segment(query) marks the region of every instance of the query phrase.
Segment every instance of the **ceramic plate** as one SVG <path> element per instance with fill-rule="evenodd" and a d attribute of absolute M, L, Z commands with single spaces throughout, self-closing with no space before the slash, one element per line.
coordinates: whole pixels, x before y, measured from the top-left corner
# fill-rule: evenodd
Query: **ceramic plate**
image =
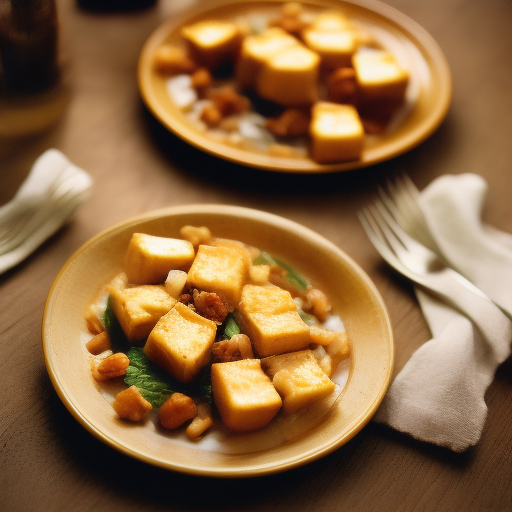
<path fill-rule="evenodd" d="M 101 233 L 82 246 L 68 261 L 58 275 L 49 293 L 43 318 L 43 345 L 47 368 L 54 386 L 62 401 L 75 418 L 96 437 L 119 451 L 148 463 L 186 473 L 222 477 L 245 477 L 279 472 L 307 463 L 331 452 L 350 440 L 372 418 L 389 385 L 394 359 L 394 348 L 389 318 L 382 300 L 370 279 L 345 253 L 321 236 L 295 223 L 270 214 L 245 208 L 214 205 L 192 205 L 156 211 L 127 221 Z M 105 284 L 122 270 L 122 263 L 129 239 L 134 232 L 142 232 L 159 236 L 179 237 L 179 228 L 185 224 L 207 225 L 215 236 L 238 239 L 279 256 L 311 279 L 314 284 L 325 291 L 331 300 L 334 309 L 341 317 L 353 346 L 347 382 L 337 400 L 312 423 L 288 433 L 282 439 L 275 433 L 275 424 L 253 434 L 219 436 L 214 432 L 207 435 L 198 443 L 189 441 L 184 435 L 164 432 L 149 420 L 139 425 L 117 419 L 108 399 L 99 391 L 90 371 L 85 343 L 91 336 L 87 331 L 83 316 L 85 310 Z"/>
<path fill-rule="evenodd" d="M 445 56 L 437 44 L 427 32 L 408 17 L 385 4 L 372 0 L 345 1 L 321 0 L 303 2 L 307 9 L 314 12 L 328 8 L 341 9 L 350 18 L 369 30 L 383 46 L 391 51 L 405 68 L 409 70 L 411 79 L 407 92 L 405 105 L 396 114 L 386 132 L 378 136 L 367 136 L 363 153 L 359 160 L 326 165 L 319 164 L 306 157 L 283 157 L 271 156 L 262 151 L 253 150 L 217 141 L 209 137 L 190 120 L 171 100 L 166 87 L 166 78 L 153 71 L 152 60 L 153 52 L 164 42 L 181 45 L 180 30 L 182 26 L 206 19 L 250 19 L 255 16 L 265 16 L 276 17 L 283 2 L 268 0 L 237 2 L 225 0 L 213 4 L 208 2 L 208 9 L 203 5 L 193 10 L 169 19 L 156 29 L 146 42 L 140 56 L 138 72 L 139 88 L 144 102 L 155 117 L 172 132 L 190 144 L 214 156 L 247 166 L 277 172 L 308 173 L 320 173 L 341 171 L 364 167 L 393 158 L 413 148 L 430 136 L 445 117 L 451 100 L 451 75 Z"/>

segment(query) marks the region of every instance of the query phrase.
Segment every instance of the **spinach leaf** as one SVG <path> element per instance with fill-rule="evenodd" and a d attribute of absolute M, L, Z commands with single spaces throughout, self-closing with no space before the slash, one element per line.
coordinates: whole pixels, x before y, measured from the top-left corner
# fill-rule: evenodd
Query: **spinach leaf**
<path fill-rule="evenodd" d="M 223 339 L 230 339 L 235 335 L 240 334 L 240 329 L 233 315 L 229 314 L 226 319 L 224 323 L 224 326 Z"/>
<path fill-rule="evenodd" d="M 130 363 L 126 371 L 124 381 L 126 385 L 130 386 L 135 385 L 139 390 L 141 394 L 153 407 L 158 408 L 175 392 L 180 392 L 189 396 L 198 397 L 209 402 L 212 402 L 211 377 L 210 367 L 208 366 L 202 369 L 192 383 L 186 384 L 179 381 L 150 361 L 145 354 L 142 348 L 138 347 L 132 347 L 127 353 Z"/>
<path fill-rule="evenodd" d="M 102 322 L 110 338 L 112 349 L 115 352 L 127 352 L 131 346 L 119 323 L 119 322 L 114 312 L 110 295 L 107 300 L 106 308 L 103 314 Z"/>

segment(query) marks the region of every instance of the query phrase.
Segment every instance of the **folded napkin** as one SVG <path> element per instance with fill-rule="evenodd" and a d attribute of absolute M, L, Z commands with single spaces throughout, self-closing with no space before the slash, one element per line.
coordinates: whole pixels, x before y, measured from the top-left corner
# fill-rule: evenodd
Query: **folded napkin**
<path fill-rule="evenodd" d="M 4 272 L 22 261 L 70 219 L 76 211 L 90 195 L 92 180 L 88 173 L 72 164 L 63 153 L 55 149 L 50 149 L 43 153 L 35 162 L 27 178 L 11 201 L 0 208 L 0 273 Z"/>
<path fill-rule="evenodd" d="M 511 353 L 511 321 L 503 314 L 499 323 L 488 322 L 485 329 L 479 330 L 470 319 L 418 288 L 416 294 L 433 337 L 416 351 L 392 383 L 375 417 L 376 421 L 387 424 L 418 439 L 440 445 L 461 452 L 476 444 L 481 436 L 487 413 L 484 395 L 494 376 L 496 369 Z M 421 193 L 420 204 L 431 232 L 445 258 L 451 266 L 483 291 L 509 315 L 512 310 L 512 236 L 482 224 L 481 215 L 488 185 L 480 176 L 472 174 L 442 176 L 435 180 Z"/>

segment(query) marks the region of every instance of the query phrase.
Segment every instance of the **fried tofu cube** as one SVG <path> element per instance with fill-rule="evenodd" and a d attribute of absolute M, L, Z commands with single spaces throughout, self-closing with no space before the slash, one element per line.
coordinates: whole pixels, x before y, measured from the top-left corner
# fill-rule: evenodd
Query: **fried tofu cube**
<path fill-rule="evenodd" d="M 283 49 L 297 45 L 298 40 L 280 28 L 271 28 L 259 34 L 252 35 L 245 37 L 242 43 L 239 57 L 237 59 L 235 71 L 237 80 L 242 88 L 255 88 L 257 77 L 265 61 L 271 56 Z"/>
<path fill-rule="evenodd" d="M 310 342 L 309 327 L 300 317 L 293 299 L 289 292 L 276 286 L 259 286 L 250 284 L 243 287 L 238 311 L 244 332 L 249 336 L 259 356 L 263 357 L 306 348 Z"/>
<path fill-rule="evenodd" d="M 152 284 L 164 282 L 170 270 L 186 270 L 191 264 L 195 255 L 194 248 L 190 242 L 178 239 L 153 236 L 141 233 L 134 233 L 130 241 L 125 258 L 125 268 L 127 277 L 129 282 L 135 284 Z"/>
<path fill-rule="evenodd" d="M 308 28 L 316 31 L 329 32 L 333 32 L 350 30 L 352 28 L 350 21 L 345 14 L 338 10 L 326 10 L 314 17 Z"/>
<path fill-rule="evenodd" d="M 296 45 L 283 49 L 269 57 L 264 63 L 257 77 L 256 90 L 259 96 L 267 100 L 272 101 L 282 106 L 298 106 L 309 105 L 316 101 L 318 96 L 318 84 L 320 59 L 319 55 L 298 42 Z"/>
<path fill-rule="evenodd" d="M 208 20 L 199 22 L 184 27 L 181 32 L 182 37 L 186 40 L 192 57 L 198 62 L 209 69 L 214 69 L 225 63 L 234 62 L 242 40 L 242 32 L 237 24 L 229 22 L 214 20 Z"/>
<path fill-rule="evenodd" d="M 409 80 L 409 75 L 408 71 L 402 68 L 390 52 L 384 50 L 358 51 L 352 59 L 361 100 L 364 102 L 380 102 L 384 101 L 398 103 L 403 101 Z"/>
<path fill-rule="evenodd" d="M 261 360 L 262 368 L 271 379 L 275 388 L 283 400 L 283 409 L 286 413 L 291 414 L 308 405 L 331 394 L 336 386 L 321 368 L 311 349 L 273 356 Z"/>
<path fill-rule="evenodd" d="M 245 359 L 237 361 L 213 364 L 211 369 L 212 387 L 214 400 L 221 417 L 226 426 L 235 431 L 241 432 L 259 429 L 267 425 L 274 417 L 281 407 L 282 401 L 268 376 L 263 371 L 258 359 Z"/>
<path fill-rule="evenodd" d="M 128 340 L 133 343 L 147 338 L 149 334 L 161 317 L 171 310 L 176 303 L 176 299 L 172 298 L 166 291 L 164 285 L 143 285 L 141 286 L 110 289 L 110 298 L 114 313 L 120 325 Z"/>
<path fill-rule="evenodd" d="M 212 239 L 209 245 L 216 247 L 227 247 L 232 249 L 238 252 L 239 256 L 247 263 L 247 267 L 250 268 L 252 265 L 252 258 L 250 253 L 246 245 L 242 242 L 235 240 L 228 239 L 222 238 L 212 238 Z"/>
<path fill-rule="evenodd" d="M 214 322 L 199 315 L 182 303 L 178 302 L 169 312 L 160 319 L 151 332 L 144 347 L 144 352 L 149 359 L 182 382 L 191 382 L 202 368 L 210 362 L 211 346 L 215 340 L 217 326 Z"/>
<path fill-rule="evenodd" d="M 193 263 L 188 273 L 187 283 L 191 286 L 204 291 L 216 293 L 228 306 L 232 310 L 235 308 L 239 300 L 241 291 L 244 284 L 248 277 L 248 263 L 238 250 L 230 247 L 200 245 Z"/>
<path fill-rule="evenodd" d="M 310 130 L 312 157 L 317 163 L 331 163 L 357 159 L 361 156 L 364 145 L 364 129 L 357 110 L 352 105 L 344 105 L 326 102 L 317 102 L 312 109 L 312 121 L 310 125 Z"/>
<path fill-rule="evenodd" d="M 353 54 L 357 51 L 357 39 L 355 35 L 352 31 L 323 31 L 312 29 L 303 30 L 302 36 L 306 46 L 320 55 L 322 66 L 329 70 L 333 70 L 342 67 L 350 67 Z"/>

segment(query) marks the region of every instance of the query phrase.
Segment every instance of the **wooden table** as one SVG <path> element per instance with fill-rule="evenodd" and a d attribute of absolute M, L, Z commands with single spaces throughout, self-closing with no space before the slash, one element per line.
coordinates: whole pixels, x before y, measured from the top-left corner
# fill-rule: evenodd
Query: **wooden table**
<path fill-rule="evenodd" d="M 143 42 L 161 21 L 188 3 L 183 0 L 161 0 L 151 10 L 121 14 L 94 14 L 78 9 L 74 1 L 60 0 L 58 5 L 66 54 L 71 67 L 72 96 L 61 121 L 49 131 L 13 146 L 0 157 L 0 204 L 10 199 L 39 154 L 53 146 L 63 151 L 73 162 L 89 171 L 95 181 L 93 195 L 71 222 L 20 265 L 0 277 L 1 308 L 0 377 L 2 396 L 0 407 L 0 508 L 3 512 L 36 511 L 226 510 L 327 512 L 341 510 L 390 511 L 512 511 L 512 448 L 511 435 L 512 403 L 511 358 L 500 367 L 486 396 L 489 412 L 482 438 L 476 447 L 460 454 L 419 442 L 373 422 L 345 446 L 321 460 L 295 470 L 269 477 L 230 481 L 185 476 L 139 463 L 105 446 L 79 425 L 62 405 L 47 376 L 41 346 L 41 321 L 46 295 L 59 269 L 78 247 L 96 233 L 132 215 L 166 206 L 194 203 L 236 204 L 268 211 L 307 225 L 345 250 L 372 277 L 388 306 L 396 338 L 398 371 L 416 347 L 430 338 L 410 285 L 396 277 L 382 263 L 365 236 L 355 212 L 376 197 L 376 185 L 399 171 L 406 171 L 420 189 L 442 174 L 479 173 L 489 182 L 485 221 L 512 233 L 512 141 L 512 95 L 509 88 L 512 81 L 512 4 L 507 0 L 392 0 L 388 2 L 423 26 L 435 38 L 447 56 L 453 75 L 453 100 L 448 116 L 436 133 L 416 149 L 389 162 L 366 169 L 329 175 L 298 176 L 252 171 L 206 157 L 167 135 L 143 108 L 135 80 L 137 58 Z"/>

